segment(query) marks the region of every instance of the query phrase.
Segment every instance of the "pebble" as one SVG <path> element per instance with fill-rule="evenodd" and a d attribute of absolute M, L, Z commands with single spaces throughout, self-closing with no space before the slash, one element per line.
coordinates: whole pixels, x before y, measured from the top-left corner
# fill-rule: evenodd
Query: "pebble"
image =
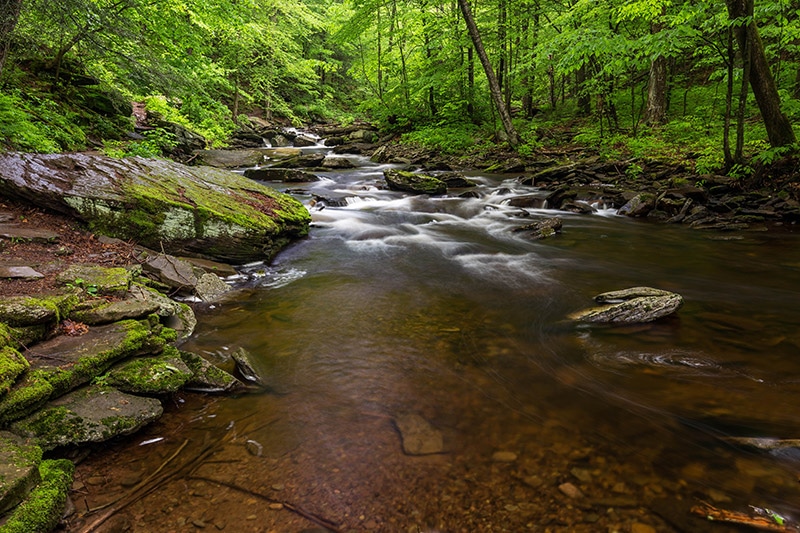
<path fill-rule="evenodd" d="M 269 509 L 274 510 L 282 510 L 284 507 L 285 506 L 281 503 L 273 503 L 269 504 Z"/>
<path fill-rule="evenodd" d="M 493 454 L 492 460 L 496 462 L 513 462 L 517 460 L 517 454 L 513 452 L 507 451 L 498 451 Z"/>
<path fill-rule="evenodd" d="M 589 470 L 575 467 L 571 469 L 571 473 L 575 478 L 584 483 L 588 483 L 592 481 L 592 476 Z"/>
<path fill-rule="evenodd" d="M 559 491 L 570 498 L 574 499 L 583 498 L 583 493 L 576 486 L 571 483 L 567 482 L 562 484 L 558 486 Z"/>
<path fill-rule="evenodd" d="M 192 520 L 191 523 L 196 527 L 200 529 L 202 529 L 206 527 L 206 523 L 202 520 Z"/>
<path fill-rule="evenodd" d="M 650 525 L 638 522 L 636 522 L 631 525 L 631 533 L 656 533 L 656 529 Z"/>

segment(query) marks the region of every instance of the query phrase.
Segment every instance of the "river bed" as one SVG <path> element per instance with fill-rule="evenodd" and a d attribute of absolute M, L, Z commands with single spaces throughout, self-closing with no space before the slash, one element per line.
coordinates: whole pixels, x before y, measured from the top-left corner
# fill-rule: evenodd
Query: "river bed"
<path fill-rule="evenodd" d="M 239 532 L 364 531 L 409 532 L 580 531 L 740 531 L 693 515 L 689 510 L 704 501 L 718 508 L 753 513 L 753 507 L 777 513 L 789 521 L 800 518 L 797 449 L 766 451 L 744 446 L 738 438 L 800 439 L 797 403 L 800 390 L 800 236 L 789 228 L 723 234 L 630 220 L 601 205 L 593 216 L 514 208 L 504 203 L 513 196 L 544 193 L 504 177 L 473 173 L 478 197 L 417 198 L 382 189 L 382 167 L 353 156 L 358 169 L 321 173 L 322 181 L 291 187 L 313 214 L 311 236 L 281 253 L 273 264 L 244 266 L 235 296 L 199 312 L 200 327 L 183 347 L 222 364 L 240 347 L 254 355 L 269 386 L 265 392 L 228 398 L 184 392 L 169 401 L 166 415 L 143 432 L 96 453 L 79 465 L 73 499 L 79 512 L 72 522 L 76 530 L 158 532 L 212 530 Z M 575 326 L 564 317 L 589 305 L 597 293 L 641 285 L 675 291 L 686 299 L 677 316 L 653 324 L 619 328 Z M 397 421 L 414 414 L 441 436 L 442 451 L 424 456 L 405 453 Z M 561 235 L 535 242 L 511 229 L 556 214 L 565 220 Z M 104 511 L 84 513 L 110 503 L 117 505 L 101 525 Z M 327 205 L 320 198 L 341 200 L 342 207 Z"/>

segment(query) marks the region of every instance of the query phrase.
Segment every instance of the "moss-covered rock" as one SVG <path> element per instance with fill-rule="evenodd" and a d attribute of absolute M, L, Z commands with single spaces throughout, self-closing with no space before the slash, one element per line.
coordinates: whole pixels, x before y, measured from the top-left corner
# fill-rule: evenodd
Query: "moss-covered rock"
<path fill-rule="evenodd" d="M 133 297 L 129 297 L 123 300 L 109 301 L 102 299 L 92 299 L 82 303 L 70 313 L 70 318 L 89 325 L 98 325 L 107 324 L 127 319 L 140 319 L 156 312 L 161 308 L 157 303 L 150 301 L 144 301 Z"/>
<path fill-rule="evenodd" d="M 74 465 L 71 461 L 64 459 L 42 461 L 39 469 L 41 481 L 24 502 L 17 507 L 8 520 L 0 529 L 0 533 L 50 533 L 56 526 L 62 517 L 66 504 L 69 489 L 73 479 L 74 471 Z"/>
<path fill-rule="evenodd" d="M 9 346 L 0 348 L 0 398 L 9 392 L 11 388 L 17 380 L 29 367 L 28 361 L 15 349 Z"/>
<path fill-rule="evenodd" d="M 155 324 L 150 320 L 127 320 L 104 326 L 90 328 L 89 332 L 79 337 L 59 336 L 32 347 L 25 354 L 32 368 L 44 372 L 44 376 L 54 389 L 52 395 L 56 397 L 92 380 L 105 372 L 116 362 L 129 357 L 160 352 L 168 341 L 161 335 L 161 327 L 155 317 Z"/>
<path fill-rule="evenodd" d="M 434 177 L 423 174 L 419 174 L 393 169 L 384 171 L 385 179 L 390 189 L 418 194 L 423 194 L 438 195 L 447 193 L 447 186 L 445 182 Z"/>
<path fill-rule="evenodd" d="M 202 392 L 228 392 L 245 386 L 232 375 L 214 365 L 198 355 L 189 352 L 181 351 L 180 355 L 182 359 L 192 372 L 192 378 L 184 385 L 186 389 Z"/>
<path fill-rule="evenodd" d="M 27 496 L 30 491 L 40 480 L 39 467 L 42 457 L 42 451 L 40 447 L 12 433 L 5 431 L 0 431 L 0 515 L 19 504 Z"/>
<path fill-rule="evenodd" d="M 192 372 L 182 359 L 177 349 L 169 345 L 162 355 L 154 357 L 140 357 L 125 362 L 113 368 L 108 374 L 105 380 L 106 383 L 122 391 L 137 394 L 164 394 L 176 392 L 184 386 L 193 376 Z"/>
<path fill-rule="evenodd" d="M 13 296 L 0 299 L 0 321 L 14 327 L 19 327 L 41 325 L 61 320 L 78 301 L 76 295 L 52 295 L 32 297 L 22 296 Z"/>
<path fill-rule="evenodd" d="M 119 436 L 131 434 L 159 417 L 163 411 L 160 401 L 154 398 L 135 396 L 104 386 L 97 385 L 76 390 L 53 401 L 32 415 L 16 422 L 11 427 L 12 431 L 20 435 L 32 438 L 45 450 L 50 450 L 60 446 L 100 442 Z"/>
<path fill-rule="evenodd" d="M 293 198 L 232 172 L 208 167 L 189 167 L 169 161 L 138 158 L 114 159 L 90 154 L 29 154 L 7 153 L 0 156 L 0 192 L 12 197 L 32 200 L 39 205 L 75 216 L 87 222 L 94 231 L 126 240 L 134 240 L 145 246 L 173 254 L 203 257 L 236 263 L 270 258 L 292 240 L 307 234 L 310 216 L 305 207 Z"/>
<path fill-rule="evenodd" d="M 116 267 L 111 268 L 94 265 L 85 265 L 73 264 L 58 275 L 57 280 L 62 284 L 80 289 L 93 296 L 98 295 L 121 297 L 126 294 L 132 280 L 132 272 L 124 268 Z"/>
<path fill-rule="evenodd" d="M 0 401 L 0 425 L 4 425 L 23 417 L 45 404 L 55 390 L 47 378 L 47 372 L 34 370 L 26 373 Z"/>

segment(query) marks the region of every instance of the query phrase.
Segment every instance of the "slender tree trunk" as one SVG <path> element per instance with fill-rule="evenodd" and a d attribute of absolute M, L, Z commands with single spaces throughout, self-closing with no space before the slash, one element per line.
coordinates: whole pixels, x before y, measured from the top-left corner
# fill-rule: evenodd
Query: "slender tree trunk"
<path fill-rule="evenodd" d="M 383 81 L 382 58 L 382 46 L 381 35 L 382 31 L 381 24 L 381 6 L 378 2 L 377 9 L 377 74 L 377 87 L 379 99 L 383 102 Z"/>
<path fill-rule="evenodd" d="M 19 16 L 22 0 L 0 0 L 0 75 L 2 75 L 3 68 L 7 57 L 10 45 L 10 41 L 9 37 L 16 26 Z"/>
<path fill-rule="evenodd" d="M 795 143 L 796 139 L 790 122 L 785 114 L 781 111 L 779 94 L 767 61 L 763 45 L 756 26 L 753 20 L 753 0 L 726 0 L 727 9 L 731 20 L 750 18 L 749 24 L 738 26 L 735 30 L 737 40 L 742 51 L 749 47 L 749 81 L 764 122 L 771 147 L 787 146 Z"/>
<path fill-rule="evenodd" d="M 587 79 L 587 70 L 585 62 L 576 72 L 576 83 L 578 95 L 578 99 L 577 103 L 578 107 L 578 114 L 582 116 L 589 116 L 591 113 L 591 98 L 585 86 Z"/>
<path fill-rule="evenodd" d="M 730 147 L 730 133 L 732 106 L 734 79 L 734 62 L 735 56 L 733 44 L 733 30 L 729 26 L 727 34 L 727 60 L 726 58 L 727 70 L 726 100 L 723 135 L 723 146 L 725 170 L 726 172 L 732 168 L 734 162 Z"/>
<path fill-rule="evenodd" d="M 647 104 L 644 119 L 645 123 L 649 125 L 655 125 L 663 123 L 666 117 L 667 101 L 667 59 L 662 55 L 658 55 L 651 63 L 648 84 Z M 655 35 L 662 31 L 664 25 L 659 21 L 651 24 L 651 34 Z M 662 16 L 666 13 L 665 8 L 662 8 Z"/>
<path fill-rule="evenodd" d="M 493 102 L 500 118 L 508 139 L 509 144 L 513 147 L 519 146 L 519 137 L 513 125 L 510 115 L 503 102 L 503 95 L 497 79 L 483 45 L 479 31 L 473 17 L 467 0 L 458 0 L 459 6 L 466 23 L 469 34 L 482 65 L 489 84 L 490 92 Z"/>
<path fill-rule="evenodd" d="M 474 90 L 475 84 L 475 76 L 474 53 L 473 47 L 469 47 L 468 50 L 467 66 L 468 72 L 467 71 L 468 81 L 468 99 L 467 110 L 468 114 L 473 121 L 475 120 Z"/>

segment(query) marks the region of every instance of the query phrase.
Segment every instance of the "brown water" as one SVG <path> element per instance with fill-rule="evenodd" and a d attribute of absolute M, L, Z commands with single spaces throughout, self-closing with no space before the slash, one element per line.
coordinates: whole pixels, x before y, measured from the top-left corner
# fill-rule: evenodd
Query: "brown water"
<path fill-rule="evenodd" d="M 561 236 L 533 243 L 508 230 L 531 219 L 502 200 L 534 191 L 491 176 L 478 177 L 482 199 L 415 199 L 377 189 L 381 167 L 327 175 L 328 180 L 307 186 L 312 193 L 349 198 L 348 207 L 312 208 L 315 223 L 310 238 L 288 249 L 272 266 L 249 265 L 234 298 L 200 312 L 201 325 L 184 348 L 221 362 L 240 346 L 255 354 L 270 391 L 228 398 L 184 392 L 172 401 L 163 419 L 127 441 L 111 445 L 79 466 L 74 531 L 84 531 L 108 516 L 96 531 L 161 531 L 298 532 L 326 526 L 333 531 L 601 531 L 735 531 L 689 513 L 701 500 L 730 511 L 750 512 L 752 506 L 773 510 L 789 520 L 800 517 L 797 449 L 771 453 L 738 446 L 730 437 L 800 438 L 800 330 L 800 238 L 786 230 L 723 235 L 629 220 L 604 211 L 590 216 L 566 215 Z M 563 320 L 568 313 L 590 305 L 595 293 L 644 284 L 681 293 L 687 302 L 675 318 L 651 325 L 613 329 L 577 327 Z M 405 414 L 417 414 L 442 433 L 443 453 L 421 456 L 405 455 L 395 420 Z M 112 501 L 110 511 L 85 512 Z M 546 211 L 529 211 L 532 217 L 555 215 Z"/>

